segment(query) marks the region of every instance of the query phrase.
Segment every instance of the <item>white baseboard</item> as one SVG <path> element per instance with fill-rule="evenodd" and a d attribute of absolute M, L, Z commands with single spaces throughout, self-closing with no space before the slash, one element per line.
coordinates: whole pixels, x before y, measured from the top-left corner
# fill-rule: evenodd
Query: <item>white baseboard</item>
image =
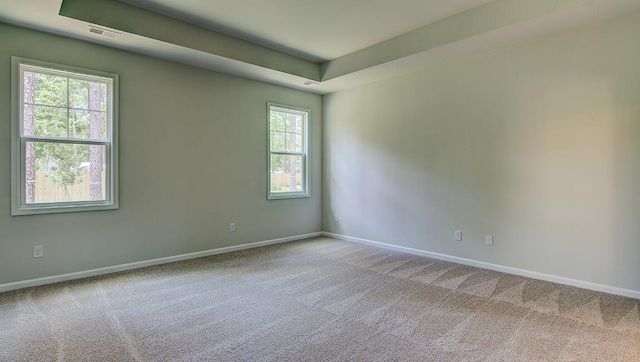
<path fill-rule="evenodd" d="M 422 250 L 379 242 L 360 238 L 327 232 L 323 232 L 322 235 L 346 241 L 360 243 L 397 251 L 399 251 L 440 260 L 502 272 L 515 275 L 567 285 L 631 298 L 640 299 L 640 291 L 621 288 L 568 278 L 552 275 L 516 268 L 490 263 Z"/>
<path fill-rule="evenodd" d="M 0 292 L 84 278 L 168 263 L 254 248 L 320 236 L 326 236 L 346 241 L 360 243 L 378 247 L 456 263 L 466 265 L 557 283 L 631 298 L 640 299 L 640 291 L 621 288 L 542 273 L 464 258 L 417 249 L 379 242 L 371 240 L 327 232 L 317 232 L 288 237 L 238 245 L 179 255 L 148 260 L 83 271 L 8 283 L 0 284 Z"/>
<path fill-rule="evenodd" d="M 253 248 L 299 240 L 324 235 L 321 232 L 313 233 L 269 240 L 219 248 L 203 251 L 142 261 L 101 268 L 65 274 L 8 283 L 0 284 L 0 292 L 3 292 L 17 289 L 61 282 L 89 277 L 134 269 L 150 266 L 203 257 Z"/>

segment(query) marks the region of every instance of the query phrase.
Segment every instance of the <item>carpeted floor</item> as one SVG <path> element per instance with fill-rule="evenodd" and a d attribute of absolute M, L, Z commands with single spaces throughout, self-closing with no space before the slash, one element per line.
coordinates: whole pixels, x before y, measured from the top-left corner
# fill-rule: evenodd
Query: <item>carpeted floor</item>
<path fill-rule="evenodd" d="M 403 361 L 640 361 L 640 321 L 638 300 L 605 294 L 326 238 L 306 240 L 52 285 L 0 293 L 0 361 Z"/>

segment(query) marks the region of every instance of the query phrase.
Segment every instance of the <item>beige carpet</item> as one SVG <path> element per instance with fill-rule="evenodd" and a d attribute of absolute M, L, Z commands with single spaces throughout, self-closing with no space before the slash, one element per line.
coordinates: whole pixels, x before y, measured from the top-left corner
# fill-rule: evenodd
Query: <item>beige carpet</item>
<path fill-rule="evenodd" d="M 640 322 L 638 300 L 589 291 L 326 238 L 307 240 L 64 283 L 9 292 L 0 294 L 0 361 L 392 361 L 640 361 Z"/>

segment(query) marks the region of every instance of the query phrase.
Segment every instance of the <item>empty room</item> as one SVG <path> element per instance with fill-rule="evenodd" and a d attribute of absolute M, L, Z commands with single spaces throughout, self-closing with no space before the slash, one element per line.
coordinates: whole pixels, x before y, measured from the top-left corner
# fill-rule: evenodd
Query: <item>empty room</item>
<path fill-rule="evenodd" d="M 640 361 L 640 0 L 215 0 L 0 0 L 0 361 Z"/>

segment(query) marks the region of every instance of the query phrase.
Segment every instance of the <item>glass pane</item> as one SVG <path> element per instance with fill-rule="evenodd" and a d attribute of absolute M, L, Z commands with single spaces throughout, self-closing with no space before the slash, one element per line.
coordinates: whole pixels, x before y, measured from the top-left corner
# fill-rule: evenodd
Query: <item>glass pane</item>
<path fill-rule="evenodd" d="M 285 145 L 285 133 L 281 132 L 271 132 L 270 134 L 271 138 L 270 143 L 270 147 L 272 151 L 284 151 L 286 150 Z"/>
<path fill-rule="evenodd" d="M 302 116 L 297 114 L 293 114 L 289 113 L 288 115 L 287 113 L 286 130 L 288 132 L 299 133 L 301 132 L 297 131 L 300 127 L 301 129 L 302 120 Z"/>
<path fill-rule="evenodd" d="M 25 72 L 24 81 L 24 103 L 31 103 L 31 99 L 35 104 L 65 107 L 67 106 L 67 78 L 57 76 L 35 73 Z M 35 85 L 32 87 L 28 84 L 33 80 Z M 31 75 L 35 75 L 32 79 Z"/>
<path fill-rule="evenodd" d="M 107 132 L 108 128 L 107 117 L 107 113 L 103 111 L 90 111 L 89 137 L 91 139 L 98 139 L 107 140 Z"/>
<path fill-rule="evenodd" d="M 86 139 L 89 135 L 89 112 L 84 110 L 71 110 L 69 118 L 69 126 L 70 130 L 69 135 L 70 138 L 81 138 Z"/>
<path fill-rule="evenodd" d="M 102 101 L 101 102 L 101 106 L 100 110 L 104 112 L 107 112 L 107 89 L 107 85 L 105 84 L 100 84 L 101 90 Z"/>
<path fill-rule="evenodd" d="M 304 178 L 302 165 L 303 157 L 295 155 L 271 155 L 271 170 L 270 174 L 271 184 L 271 192 L 302 192 L 303 176 Z"/>
<path fill-rule="evenodd" d="M 86 110 L 89 109 L 89 81 L 76 79 L 69 79 L 69 105 L 71 108 L 84 109 Z"/>
<path fill-rule="evenodd" d="M 23 135 L 32 135 L 48 137 L 67 137 L 67 120 L 66 109 L 62 108 L 46 106 L 36 106 L 25 104 L 23 118 Z"/>
<path fill-rule="evenodd" d="M 87 110 L 101 110 L 106 111 L 107 101 L 106 84 L 76 79 L 69 79 L 70 108 L 74 108 Z"/>
<path fill-rule="evenodd" d="M 303 137 L 304 136 L 300 135 L 296 138 L 295 147 L 295 152 L 303 152 Z"/>
<path fill-rule="evenodd" d="M 71 110 L 69 122 L 70 131 L 69 138 L 94 139 L 101 139 L 105 140 L 107 136 L 107 124 L 106 113 L 101 111 Z"/>
<path fill-rule="evenodd" d="M 286 151 L 289 152 L 302 152 L 303 150 L 303 142 L 304 140 L 302 135 L 301 134 L 293 133 L 286 133 L 285 136 Z"/>
<path fill-rule="evenodd" d="M 270 114 L 270 130 L 281 131 L 285 131 L 286 127 L 285 126 L 285 114 L 281 112 L 277 112 L 273 111 Z"/>
<path fill-rule="evenodd" d="M 27 204 L 40 203 L 86 201 L 105 200 L 106 192 L 105 172 L 106 168 L 106 147 L 101 145 L 83 145 L 47 142 L 26 142 L 25 157 L 25 178 L 26 200 Z"/>

